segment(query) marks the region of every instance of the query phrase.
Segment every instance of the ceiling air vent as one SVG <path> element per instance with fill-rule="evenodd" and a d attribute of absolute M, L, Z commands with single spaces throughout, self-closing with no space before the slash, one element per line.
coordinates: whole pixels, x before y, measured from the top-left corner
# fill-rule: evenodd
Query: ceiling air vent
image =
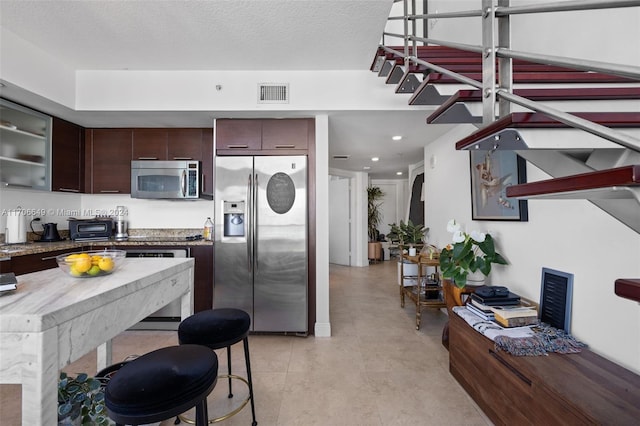
<path fill-rule="evenodd" d="M 258 85 L 258 103 L 263 104 L 270 104 L 279 103 L 284 104 L 289 103 L 289 85 L 285 83 L 262 83 Z"/>
<path fill-rule="evenodd" d="M 339 154 L 337 155 L 333 155 L 332 158 L 338 160 L 348 160 L 350 157 L 350 155 L 343 154 Z"/>

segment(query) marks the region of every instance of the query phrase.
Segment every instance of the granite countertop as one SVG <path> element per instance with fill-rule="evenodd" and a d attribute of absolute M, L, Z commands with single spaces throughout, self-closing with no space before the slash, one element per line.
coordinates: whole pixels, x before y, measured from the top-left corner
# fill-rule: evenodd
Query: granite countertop
<path fill-rule="evenodd" d="M 213 245 L 213 242 L 195 238 L 201 235 L 201 229 L 138 229 L 129 231 L 129 239 L 122 241 L 117 241 L 113 239 L 94 241 L 76 241 L 68 239 L 68 231 L 63 230 L 59 232 L 63 240 L 55 242 L 37 242 L 38 236 L 30 233 L 27 237 L 26 243 L 0 245 L 0 259 L 32 254 L 43 253 L 60 250 L 77 249 L 84 247 L 99 249 L 105 246 L 121 247 L 128 246 L 180 246 Z"/>

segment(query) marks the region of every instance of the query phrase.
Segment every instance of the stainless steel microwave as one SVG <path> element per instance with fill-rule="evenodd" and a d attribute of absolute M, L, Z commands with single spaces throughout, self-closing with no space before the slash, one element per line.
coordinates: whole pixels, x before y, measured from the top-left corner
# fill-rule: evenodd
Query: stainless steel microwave
<path fill-rule="evenodd" d="M 144 160 L 131 162 L 131 197 L 146 199 L 200 199 L 200 188 L 201 182 L 200 165 L 199 161 L 165 161 Z"/>

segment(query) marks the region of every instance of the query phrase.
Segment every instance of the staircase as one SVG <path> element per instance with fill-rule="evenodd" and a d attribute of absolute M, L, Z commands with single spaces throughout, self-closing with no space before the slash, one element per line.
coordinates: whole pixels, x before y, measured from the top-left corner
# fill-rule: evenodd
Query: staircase
<path fill-rule="evenodd" d="M 370 68 L 399 94 L 410 94 L 409 105 L 431 105 L 439 107 L 425 120 L 429 124 L 472 123 L 480 129 L 456 143 L 456 150 L 511 150 L 550 175 L 552 179 L 510 186 L 505 194 L 512 198 L 586 199 L 640 234 L 640 67 L 522 53 L 510 50 L 509 13 L 522 13 L 522 8 L 508 8 L 508 0 L 500 0 L 500 7 L 494 6 L 491 1 L 483 0 L 483 10 L 445 14 L 409 15 L 405 1 L 405 19 L 409 22 L 419 19 L 476 16 L 483 16 L 483 46 L 463 45 L 404 34 L 405 45 L 379 45 Z M 631 0 L 610 3 L 594 1 L 588 4 L 573 2 L 540 5 L 537 9 L 563 7 L 557 10 L 640 6 L 640 2 Z M 640 302 L 640 279 L 618 279 L 615 284 L 615 294 Z M 383 36 L 399 36 L 386 32 Z M 417 46 L 418 41 L 429 45 Z"/>

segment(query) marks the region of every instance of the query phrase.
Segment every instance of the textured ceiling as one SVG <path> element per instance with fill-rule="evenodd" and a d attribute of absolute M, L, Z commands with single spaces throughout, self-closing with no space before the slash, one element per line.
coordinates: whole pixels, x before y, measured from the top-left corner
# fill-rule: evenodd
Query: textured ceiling
<path fill-rule="evenodd" d="M 74 69 L 107 69 L 269 70 L 284 69 L 288 70 L 365 69 L 369 66 L 373 51 L 362 46 L 377 46 L 390 9 L 390 0 L 366 1 L 326 0 L 256 0 L 250 1 L 218 0 L 88 1 L 26 1 L 2 0 L 1 4 L 1 25 L 24 39 L 56 55 Z"/>
<path fill-rule="evenodd" d="M 392 5 L 392 0 L 172 0 L 49 1 L 0 0 L 0 24 L 21 38 L 50 53 L 74 70 L 99 69 L 170 70 L 368 70 Z M 366 164 L 373 166 L 369 173 L 372 178 L 398 178 L 395 171 L 407 169 L 407 165 L 421 161 L 423 145 L 450 126 L 426 126 L 426 111 L 370 111 L 330 112 L 330 167 L 361 172 Z M 42 110 L 82 124 L 100 127 L 135 126 L 198 126 L 210 122 L 211 116 L 208 112 L 76 112 L 57 110 L 55 106 L 26 94 L 15 93 L 11 98 L 29 105 L 42 105 Z M 404 135 L 403 142 L 391 144 L 389 137 L 396 134 Z M 333 154 L 349 154 L 350 160 L 333 161 Z M 380 163 L 371 164 L 371 156 L 380 156 Z M 9 86 L 2 90 L 6 97 L 13 88 Z"/>

